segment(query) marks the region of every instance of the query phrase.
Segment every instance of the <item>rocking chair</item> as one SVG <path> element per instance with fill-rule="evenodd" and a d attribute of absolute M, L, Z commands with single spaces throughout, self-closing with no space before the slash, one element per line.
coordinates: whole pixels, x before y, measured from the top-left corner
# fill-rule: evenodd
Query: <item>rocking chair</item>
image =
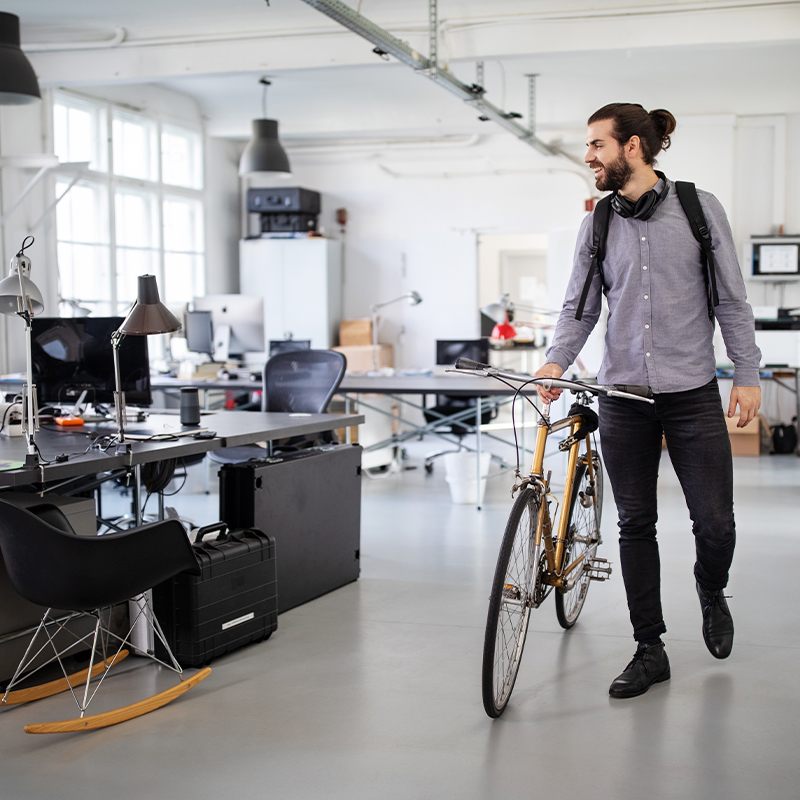
<path fill-rule="evenodd" d="M 118 533 L 96 537 L 76 535 L 62 512 L 44 498 L 41 505 L 25 509 L 3 501 L 0 495 L 0 548 L 12 587 L 27 601 L 48 608 L 1 699 L 0 704 L 24 703 L 70 690 L 78 706 L 79 717 L 65 721 L 25 725 L 26 733 L 54 733 L 101 728 L 131 719 L 166 705 L 207 677 L 211 670 L 207 667 L 185 680 L 143 592 L 182 571 L 199 572 L 197 562 L 182 525 L 176 520 L 168 520 Z M 130 634 L 139 617 L 144 618 L 166 649 L 166 663 L 147 652 L 149 657 L 180 675 L 180 684 L 126 707 L 87 717 L 86 710 L 110 669 L 128 655 Z M 52 609 L 69 609 L 70 619 L 84 614 L 95 618 L 94 630 L 64 646 L 53 641 L 66 624 L 62 614 L 55 614 Z M 121 637 L 106 625 L 104 609 L 137 596 L 138 613 L 132 616 L 127 634 Z M 51 663 L 58 662 L 64 677 L 28 688 L 14 688 Z M 88 644 L 91 648 L 88 668 L 69 675 L 63 658 Z M 92 689 L 91 681 L 99 675 L 98 685 Z"/>

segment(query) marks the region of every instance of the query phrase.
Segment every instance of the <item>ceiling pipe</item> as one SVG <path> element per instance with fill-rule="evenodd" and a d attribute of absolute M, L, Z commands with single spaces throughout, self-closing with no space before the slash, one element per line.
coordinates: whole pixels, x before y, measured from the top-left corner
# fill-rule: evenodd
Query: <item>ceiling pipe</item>
<path fill-rule="evenodd" d="M 463 83 L 447 70 L 440 69 L 436 61 L 436 0 L 429 0 L 429 15 L 430 25 L 429 36 L 433 58 L 426 58 L 407 43 L 397 38 L 339 0 L 302 0 L 309 5 L 368 41 L 374 45 L 376 54 L 383 56 L 390 55 L 449 91 L 477 110 L 484 119 L 491 120 L 543 154 L 549 156 L 558 155 L 583 166 L 583 162 L 563 150 L 556 144 L 548 144 L 537 137 L 534 132 L 516 122 L 513 115 L 495 106 L 485 99 L 485 88 L 477 84 L 469 86 Z"/>

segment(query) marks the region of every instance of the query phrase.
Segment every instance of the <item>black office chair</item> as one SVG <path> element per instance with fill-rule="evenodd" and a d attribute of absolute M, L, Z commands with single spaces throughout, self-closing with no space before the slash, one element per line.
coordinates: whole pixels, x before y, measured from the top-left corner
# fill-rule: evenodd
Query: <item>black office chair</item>
<path fill-rule="evenodd" d="M 483 363 L 488 363 L 489 355 L 489 339 L 482 338 L 475 340 L 436 340 L 436 365 L 453 365 L 458 358 L 467 358 Z M 426 423 L 435 423 L 439 419 L 477 408 L 477 398 L 473 396 L 443 395 L 436 396 L 436 405 L 429 409 L 423 411 Z M 425 458 L 425 468 L 428 473 L 433 472 L 433 462 L 438 458 L 452 452 L 458 452 L 464 449 L 462 441 L 467 434 L 474 432 L 476 414 L 463 413 L 461 417 L 463 424 L 458 421 L 448 421 L 434 427 L 435 432 L 450 433 L 459 439 L 459 450 L 443 450 L 428 454 Z M 497 414 L 496 410 L 490 407 L 482 409 L 480 424 L 487 424 Z"/>
<path fill-rule="evenodd" d="M 262 387 L 262 412 L 325 413 L 332 397 L 338 388 L 346 370 L 346 357 L 341 353 L 329 350 L 298 350 L 278 354 L 268 360 L 264 369 Z M 256 444 L 210 451 L 209 457 L 218 463 L 240 463 L 254 459 L 263 459 L 266 455 L 265 449 Z M 281 443 L 283 448 L 296 449 L 309 440 L 295 436 L 296 440 Z M 330 431 L 329 442 L 335 442 L 335 434 Z"/>
<path fill-rule="evenodd" d="M 99 537 L 76 535 L 61 510 L 44 499 L 40 505 L 24 509 L 0 499 L 0 547 L 11 585 L 22 598 L 47 609 L 0 703 L 9 704 L 22 703 L 70 690 L 81 713 L 76 719 L 25 726 L 27 733 L 53 733 L 101 728 L 139 716 L 167 704 L 209 675 L 208 667 L 183 681 L 182 670 L 169 649 L 144 592 L 184 570 L 199 575 L 197 561 L 182 525 L 174 519 Z M 182 676 L 179 685 L 126 707 L 86 717 L 86 710 L 111 667 L 127 656 L 131 633 L 138 620 L 143 619 L 166 648 L 168 663 L 147 655 Z M 68 609 L 71 619 L 83 615 L 96 618 L 93 631 L 60 648 L 55 645 L 53 633 L 63 628 L 63 614 L 53 609 Z M 141 612 L 132 620 L 127 635 L 120 637 L 106 626 L 107 608 L 135 597 Z M 55 661 L 65 677 L 29 688 L 15 688 Z M 86 669 L 69 676 L 63 658 L 87 648 L 91 648 L 89 664 Z M 90 692 L 90 681 L 100 674 L 100 683 Z M 50 652 L 48 645 L 54 653 L 42 663 L 42 655 Z"/>

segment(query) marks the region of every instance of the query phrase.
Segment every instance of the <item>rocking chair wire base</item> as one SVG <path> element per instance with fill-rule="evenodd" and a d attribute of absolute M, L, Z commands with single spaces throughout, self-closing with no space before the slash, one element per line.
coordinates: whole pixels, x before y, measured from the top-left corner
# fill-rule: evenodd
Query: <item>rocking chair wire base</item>
<path fill-rule="evenodd" d="M 15 704 L 50 696 L 67 690 L 71 692 L 80 712 L 79 718 L 55 722 L 25 725 L 25 733 L 55 733 L 88 730 L 106 727 L 140 716 L 165 705 L 183 694 L 210 674 L 210 668 L 206 668 L 187 679 L 183 680 L 183 671 L 171 651 L 152 609 L 148 596 L 144 594 L 133 598 L 139 613 L 133 614 L 127 634 L 121 637 L 102 623 L 104 609 L 74 613 L 71 618 L 82 613 L 95 618 L 94 631 L 79 637 L 66 628 L 64 622 L 53 617 L 50 608 L 44 615 L 0 703 Z M 137 624 L 146 624 L 166 650 L 168 661 L 162 661 L 150 651 L 142 654 L 177 673 L 181 680 L 178 685 L 136 703 L 117 709 L 91 716 L 86 716 L 86 710 L 104 681 L 111 667 L 125 658 L 133 647 L 130 638 Z M 89 644 L 91 654 L 88 668 L 68 676 L 62 658 L 82 644 Z M 41 685 L 12 691 L 15 687 L 49 664 L 58 662 L 64 677 Z M 32 667 L 49 645 L 54 654 L 43 664 Z M 70 633 L 74 640 L 64 646 L 54 640 L 62 632 Z M 98 684 L 90 691 L 92 680 L 99 676 Z M 44 642 L 36 648 L 40 634 L 44 634 Z"/>

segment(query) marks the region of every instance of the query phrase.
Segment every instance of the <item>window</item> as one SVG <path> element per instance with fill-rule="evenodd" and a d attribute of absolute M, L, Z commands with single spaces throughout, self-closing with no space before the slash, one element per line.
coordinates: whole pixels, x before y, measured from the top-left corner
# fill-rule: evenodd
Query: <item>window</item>
<path fill-rule="evenodd" d="M 89 172 L 59 202 L 56 213 L 59 289 L 62 300 L 76 300 L 90 308 L 93 315 L 125 314 L 136 297 L 138 275 L 156 274 L 162 299 L 177 312 L 180 306 L 205 291 L 205 265 L 203 223 L 203 150 L 202 133 L 99 101 L 94 102 L 59 92 L 55 96 L 53 111 L 54 151 L 61 161 L 89 161 Z M 66 190 L 68 181 L 56 180 L 56 197 Z"/>
<path fill-rule="evenodd" d="M 60 97 L 54 106 L 53 115 L 55 152 L 61 161 L 72 162 L 89 162 L 90 169 L 98 171 L 106 171 L 108 167 L 107 160 L 107 115 L 101 106 L 70 97 Z"/>

